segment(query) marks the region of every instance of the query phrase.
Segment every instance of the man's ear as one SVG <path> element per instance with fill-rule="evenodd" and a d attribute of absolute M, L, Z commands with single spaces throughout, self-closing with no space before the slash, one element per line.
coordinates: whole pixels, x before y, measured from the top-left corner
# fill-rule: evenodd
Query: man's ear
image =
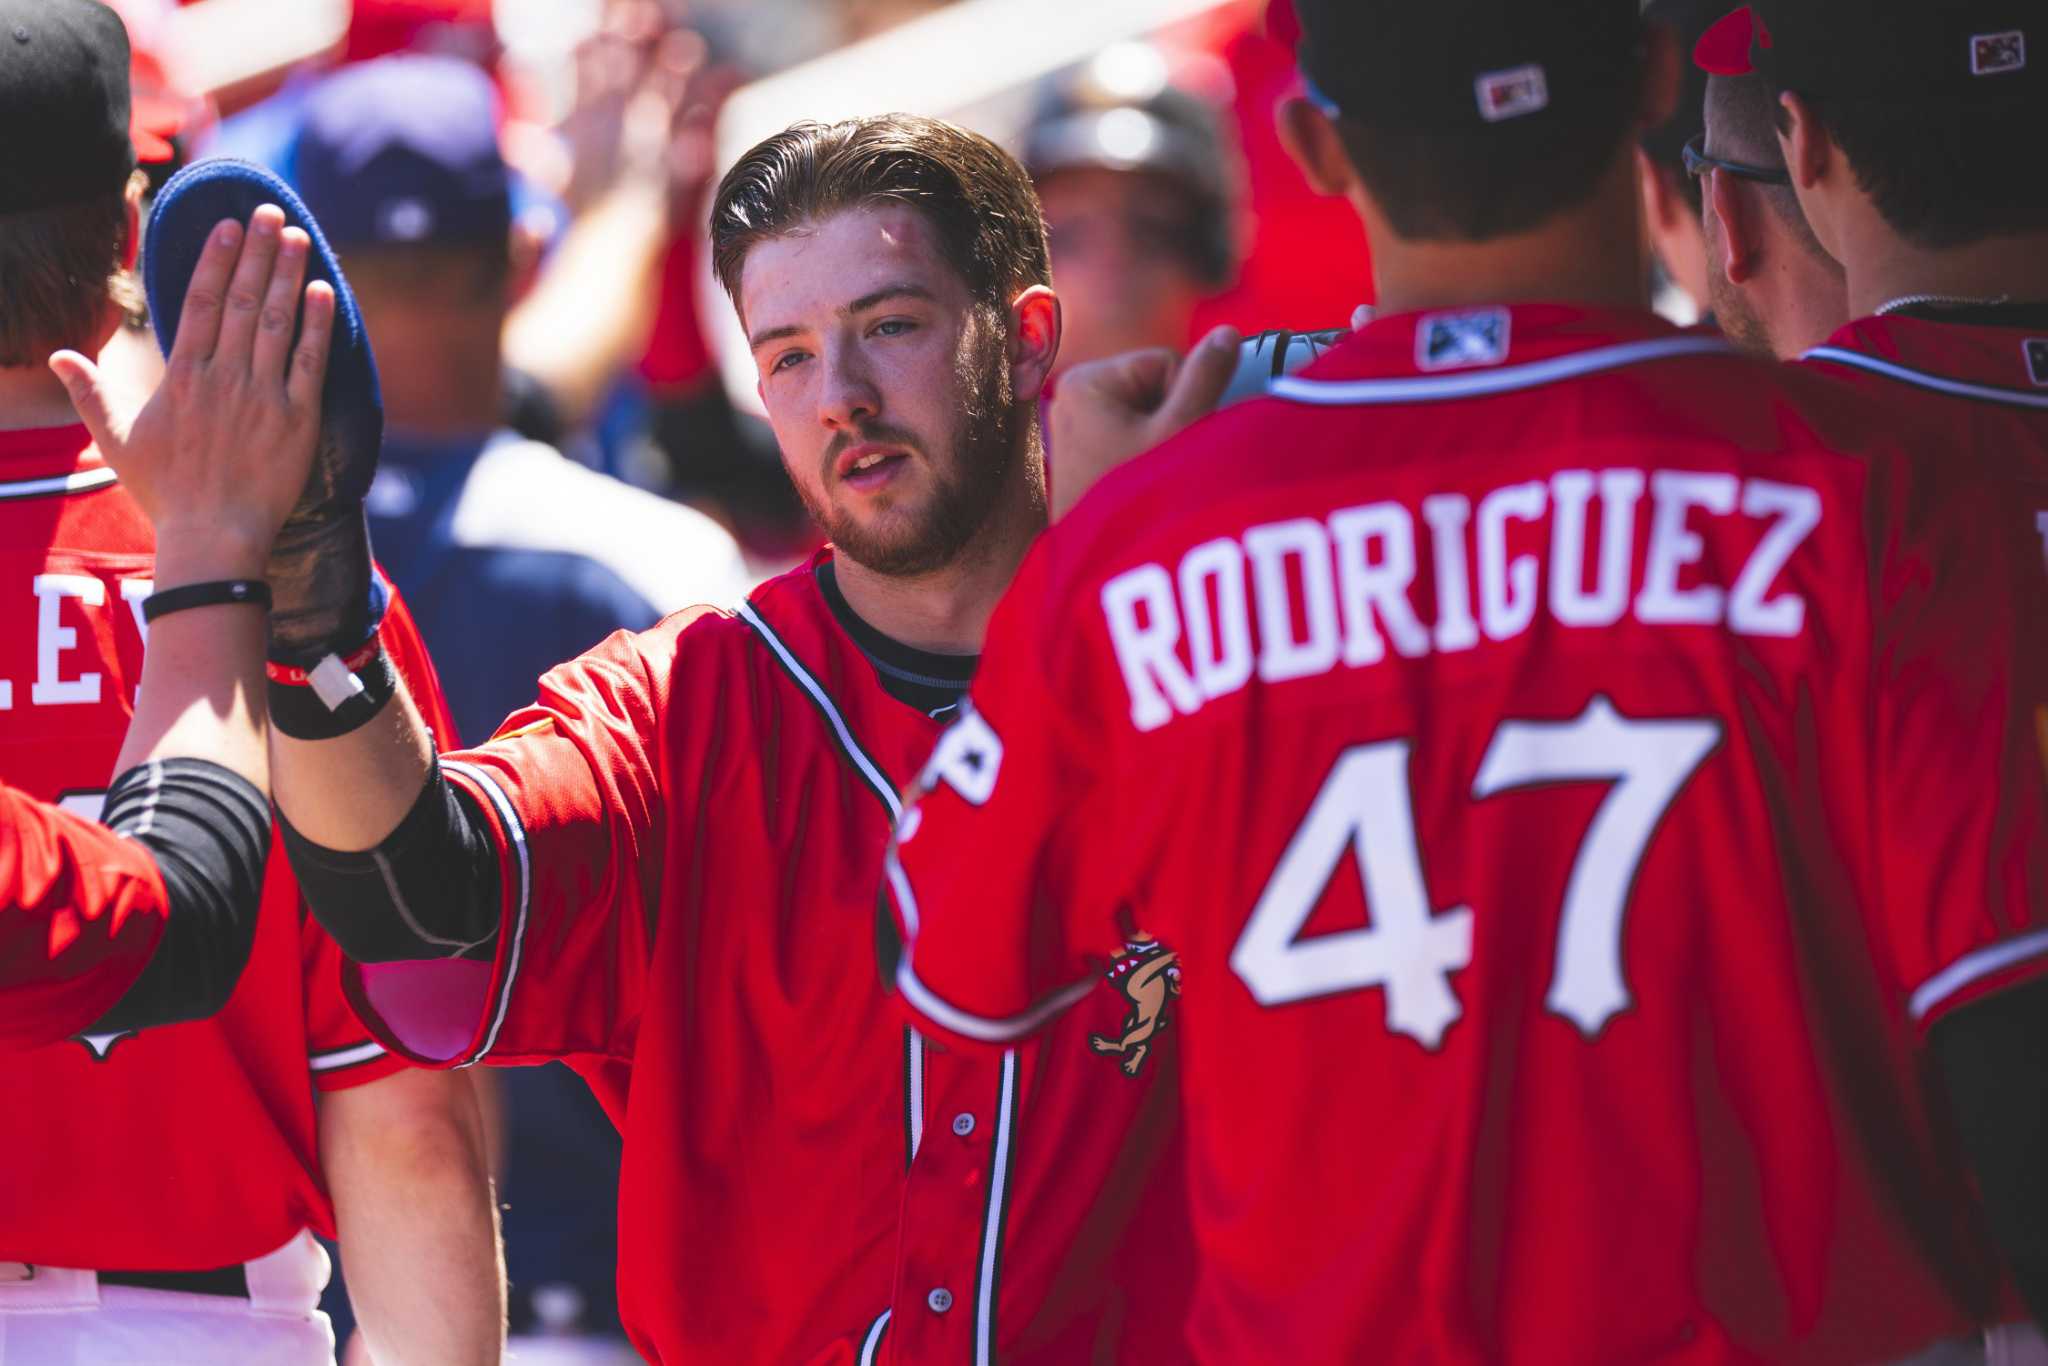
<path fill-rule="evenodd" d="M 1681 212 L 1690 212 L 1690 206 L 1679 199 L 1672 189 L 1660 166 L 1641 147 L 1635 147 L 1634 153 L 1645 222 L 1655 229 L 1667 229 Z"/>
<path fill-rule="evenodd" d="M 1831 170 L 1834 154 L 1831 138 L 1807 101 L 1795 92 L 1787 91 L 1780 95 L 1779 102 L 1789 124 L 1778 135 L 1787 168 L 1797 189 L 1811 190 L 1825 180 Z"/>
<path fill-rule="evenodd" d="M 132 272 L 138 264 L 141 238 L 141 201 L 147 185 L 146 176 L 139 172 L 131 176 L 124 195 L 124 238 L 121 248 L 121 269 Z"/>
<path fill-rule="evenodd" d="M 1709 175 L 1703 188 L 1709 198 L 1713 214 L 1719 223 L 1719 252 L 1713 252 L 1711 235 L 1709 269 L 1722 273 L 1730 284 L 1739 287 L 1755 277 L 1760 264 L 1761 251 L 1755 215 L 1758 206 L 1737 182 L 1737 178 L 1717 170 Z"/>
<path fill-rule="evenodd" d="M 1305 97 L 1295 96 L 1282 101 L 1277 112 L 1277 132 L 1282 145 L 1302 170 L 1311 187 L 1320 195 L 1348 197 L 1358 179 L 1333 121 Z"/>
<path fill-rule="evenodd" d="M 1056 362 L 1063 326 L 1060 301 L 1048 286 L 1034 285 L 1020 293 L 1012 303 L 1008 355 L 1016 401 L 1036 400 L 1040 396 Z"/>

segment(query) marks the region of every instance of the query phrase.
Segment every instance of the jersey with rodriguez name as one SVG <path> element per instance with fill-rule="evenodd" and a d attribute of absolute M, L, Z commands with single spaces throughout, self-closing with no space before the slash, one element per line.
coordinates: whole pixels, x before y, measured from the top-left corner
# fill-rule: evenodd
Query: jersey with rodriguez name
<path fill-rule="evenodd" d="M 504 904 L 495 963 L 402 963 L 347 970 L 351 998 L 385 1043 L 423 1062 L 523 1064 L 561 1058 L 584 1077 L 621 1131 L 619 1305 L 628 1335 L 647 1358 L 671 1363 L 1122 1362 L 1172 1366 L 1191 1266 L 1174 1147 L 1169 965 L 1154 966 L 1140 987 L 1100 980 L 1062 1031 L 992 1058 L 929 1046 L 894 1018 L 878 957 L 877 883 L 900 798 L 943 729 L 928 707 L 892 693 L 827 597 L 830 551 L 756 589 L 736 613 L 695 608 L 638 635 L 619 634 L 543 678 L 537 704 L 513 715 L 490 744 L 442 758 L 442 771 L 477 802 L 499 843 Z"/>
<path fill-rule="evenodd" d="M 1990 515 L 2006 494 L 1939 461 L 1911 464 L 1819 377 L 1761 367 L 1648 317 L 1527 306 L 1380 319 L 1263 401 L 1222 412 L 1110 477 L 1036 548 L 997 614 L 971 700 L 903 827 L 888 883 L 910 944 L 897 980 L 916 1019 L 957 1043 L 1010 1044 L 1056 1017 L 1087 979 L 1093 943 L 1137 905 L 1200 986 L 1181 1000 L 1183 1096 L 1201 1277 L 1190 1330 L 1203 1361 L 1887 1361 L 2005 1316 L 2011 1302 L 1940 1115 L 1924 1092 L 1924 1031 L 1951 1009 L 2047 967 L 2048 781 L 2032 730 L 2043 700 L 2031 547 Z"/>
<path fill-rule="evenodd" d="M 94 823 L 0 785 L 0 1054 L 57 1043 L 91 1026 L 133 986 L 162 936 L 168 911 L 167 894 L 155 862 L 146 849 Z"/>
<path fill-rule="evenodd" d="M 0 1259 L 66 1267 L 163 1271 L 210 1269 L 260 1256 L 307 1228 L 332 1237 L 334 1217 L 317 1158 L 314 1094 L 375 1081 L 402 1068 L 354 1019 L 340 990 L 340 953 L 305 911 L 282 850 L 274 844 L 268 859 L 258 928 L 249 963 L 223 1011 L 207 1020 L 119 1035 L 69 1039 L 0 1059 L 0 1090 L 35 1102 L 0 1106 L 0 1148 L 35 1179 L 0 1183 Z M 0 433 L 0 777 L 35 796 L 96 817 L 131 716 L 145 638 L 140 606 L 151 590 L 154 536 L 142 512 L 100 458 L 83 426 Z M 395 599 L 382 631 L 387 649 L 437 731 L 449 733 L 430 665 L 403 604 Z"/>

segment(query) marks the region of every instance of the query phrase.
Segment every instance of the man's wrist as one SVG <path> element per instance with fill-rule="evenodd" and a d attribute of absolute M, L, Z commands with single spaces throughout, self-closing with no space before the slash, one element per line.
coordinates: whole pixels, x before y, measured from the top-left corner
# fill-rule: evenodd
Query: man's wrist
<path fill-rule="evenodd" d="M 158 591 L 200 582 L 234 579 L 264 579 L 270 541 L 223 531 L 217 526 L 181 531 L 173 525 L 158 529 L 154 579 Z"/>

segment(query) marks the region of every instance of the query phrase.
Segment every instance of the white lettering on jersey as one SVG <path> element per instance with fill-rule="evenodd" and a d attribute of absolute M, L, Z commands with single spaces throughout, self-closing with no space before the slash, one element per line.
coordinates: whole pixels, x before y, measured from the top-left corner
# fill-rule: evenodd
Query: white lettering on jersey
<path fill-rule="evenodd" d="M 1744 483 L 1741 510 L 1751 518 L 1777 518 L 1735 580 L 1728 601 L 1729 627 L 1741 634 L 1784 637 L 1795 637 L 1804 629 L 1805 599 L 1791 593 L 1766 602 L 1764 597 L 1795 551 L 1819 524 L 1823 508 L 1818 494 L 1810 488 L 1754 478 Z"/>
<path fill-rule="evenodd" d="M 1385 656 L 1385 644 L 1374 622 L 1375 609 L 1398 654 L 1412 658 L 1428 653 L 1429 635 L 1416 616 L 1407 595 L 1417 569 L 1413 522 L 1407 509 L 1396 503 L 1385 502 L 1338 511 L 1328 519 L 1336 553 L 1340 600 L 1345 623 L 1344 664 L 1355 667 L 1379 662 Z M 1377 562 L 1367 556 L 1367 544 L 1376 540 L 1381 548 Z"/>
<path fill-rule="evenodd" d="M 1171 577 L 1157 564 L 1145 564 L 1112 578 L 1102 589 L 1101 602 L 1132 705 L 1131 722 L 1141 732 L 1155 729 L 1172 719 L 1175 709 L 1190 715 L 1201 706 L 1200 692 L 1175 653 L 1181 634 Z"/>
<path fill-rule="evenodd" d="M 1420 568 L 1414 514 L 1403 504 L 1384 502 L 1336 510 L 1324 521 L 1296 517 L 1197 544 L 1182 556 L 1173 574 L 1157 563 L 1141 564 L 1109 580 L 1100 598 L 1138 731 L 1149 731 L 1247 685 L 1253 668 L 1269 683 L 1380 663 L 1392 649 L 1404 658 L 1475 648 L 1482 638 L 1502 642 L 1526 632 L 1543 607 L 1561 626 L 1610 627 L 1630 612 L 1647 625 L 1724 625 L 1740 636 L 1790 638 L 1803 632 L 1807 605 L 1799 593 L 1771 591 L 1823 518 L 1821 494 L 1807 486 L 1707 472 L 1578 469 L 1491 490 L 1474 503 L 1462 493 L 1422 498 L 1419 511 L 1431 534 L 1437 620 L 1426 628 L 1410 597 Z M 1766 523 L 1754 548 L 1726 587 L 1726 566 L 1707 562 L 1701 517 Z M 1652 499 L 1641 584 L 1632 583 L 1637 515 L 1647 487 Z M 1509 555 L 1509 524 L 1540 525 L 1547 516 L 1550 528 L 1529 538 L 1535 549 Z M 1477 520 L 1477 619 L 1468 562 L 1465 529 Z M 1595 495 L 1599 502 L 1597 548 L 1589 544 Z M 2038 518 L 2048 557 L 2048 511 Z"/>
<path fill-rule="evenodd" d="M 1478 512 L 1478 552 L 1481 614 L 1486 634 L 1493 641 L 1505 641 L 1524 632 L 1532 622 L 1538 605 L 1538 565 L 1535 556 L 1522 555 L 1509 562 L 1507 554 L 1507 523 L 1511 519 L 1533 524 L 1543 516 L 1547 500 L 1543 484 L 1531 482 L 1495 489 L 1481 501 Z"/>
<path fill-rule="evenodd" d="M 921 787 L 929 792 L 942 780 L 973 806 L 985 805 L 993 794 L 1004 752 L 1000 738 L 965 698 L 959 705 L 958 719 L 943 733 L 921 778 Z M 899 834 L 899 843 L 915 834 L 913 827 L 909 834 Z"/>
<path fill-rule="evenodd" d="M 1714 625 L 1721 619 L 1724 596 L 1723 589 L 1706 583 L 1682 592 L 1677 585 L 1683 569 L 1700 561 L 1705 546 L 1701 536 L 1688 526 L 1688 515 L 1697 507 L 1717 515 L 1731 514 L 1737 505 L 1738 482 L 1733 475 L 1659 471 L 1650 476 L 1654 503 L 1644 585 L 1636 603 L 1636 615 L 1643 623 Z"/>
<path fill-rule="evenodd" d="M 1642 471 L 1617 469 L 1602 471 L 1597 481 L 1601 500 L 1600 539 L 1594 588 L 1585 588 L 1586 511 L 1597 480 L 1587 470 L 1562 470 L 1552 477 L 1553 530 L 1549 596 L 1551 615 L 1564 626 L 1603 627 L 1617 623 L 1627 610 L 1633 552 L 1635 511 L 1646 484 Z"/>
<path fill-rule="evenodd" d="M 34 577 L 33 588 L 38 599 L 37 676 L 31 688 L 31 700 L 38 705 L 93 704 L 100 700 L 102 675 L 95 671 L 82 672 L 77 678 L 67 680 L 60 677 L 60 655 L 77 647 L 77 629 L 61 625 L 62 602 L 69 597 L 95 607 L 105 604 L 105 584 L 98 578 L 83 575 L 45 574 Z"/>
<path fill-rule="evenodd" d="M 1258 671 L 1263 682 L 1281 682 L 1328 672 L 1339 659 L 1340 637 L 1330 540 L 1322 522 L 1304 518 L 1255 527 L 1244 533 L 1245 550 L 1251 561 L 1257 598 L 1261 644 Z M 1306 634 L 1296 638 L 1288 564 L 1299 565 Z"/>
<path fill-rule="evenodd" d="M 1438 494 L 1422 500 L 1421 514 L 1431 527 L 1439 614 L 1435 630 L 1436 650 L 1447 653 L 1473 648 L 1479 641 L 1478 629 L 1472 614 L 1464 535 L 1471 508 L 1469 500 L 1458 494 Z"/>

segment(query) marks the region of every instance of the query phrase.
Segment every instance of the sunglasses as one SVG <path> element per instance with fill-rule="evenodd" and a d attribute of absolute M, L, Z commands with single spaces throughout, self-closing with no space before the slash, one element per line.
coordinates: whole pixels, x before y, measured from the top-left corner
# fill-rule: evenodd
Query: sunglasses
<path fill-rule="evenodd" d="M 1683 162 L 1689 175 L 1695 178 L 1701 178 L 1711 171 L 1718 171 L 1741 178 L 1775 186 L 1790 186 L 1791 180 L 1788 171 L 1726 160 L 1708 155 L 1703 151 L 1704 133 L 1689 140 L 1682 149 Z"/>

